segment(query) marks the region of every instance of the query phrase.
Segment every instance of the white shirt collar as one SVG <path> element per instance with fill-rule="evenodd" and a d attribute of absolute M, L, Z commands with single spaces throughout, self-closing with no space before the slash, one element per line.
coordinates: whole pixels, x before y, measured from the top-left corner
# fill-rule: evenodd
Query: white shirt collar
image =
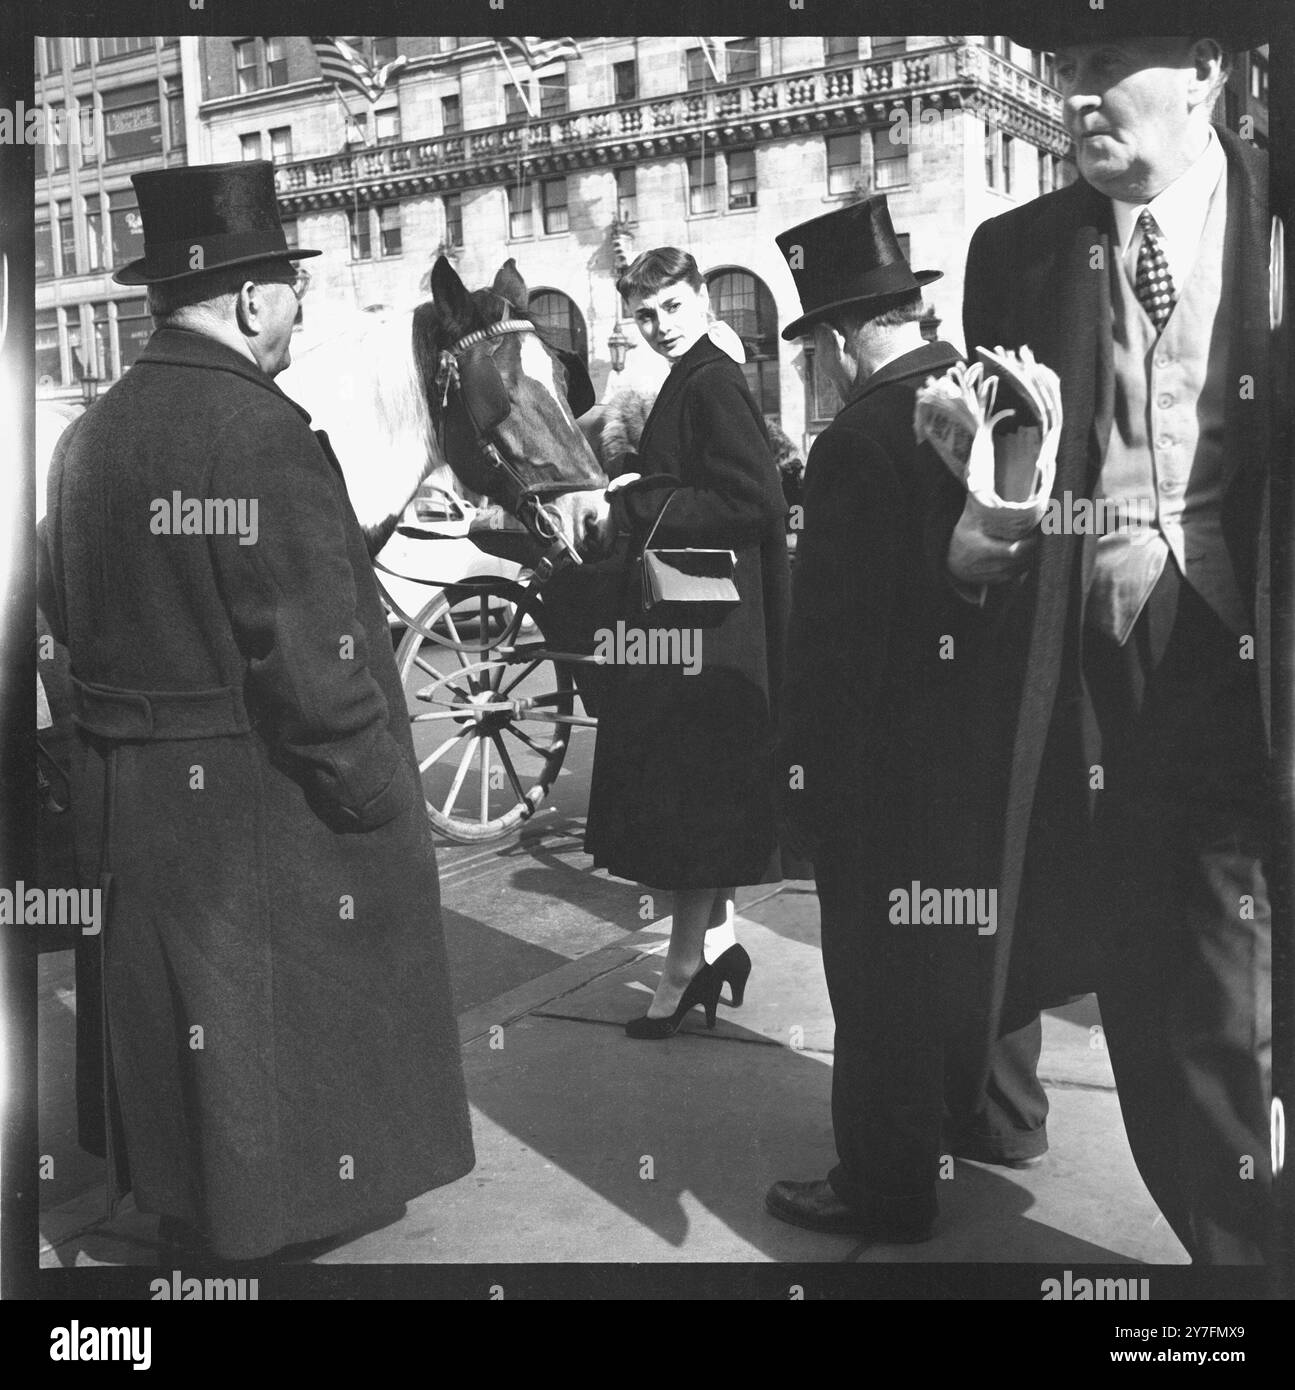
<path fill-rule="evenodd" d="M 1180 289 L 1190 273 L 1204 228 L 1211 200 L 1226 172 L 1226 156 L 1211 126 L 1208 141 L 1202 155 L 1177 179 L 1147 203 L 1134 203 L 1112 200 L 1117 236 L 1122 259 L 1131 276 L 1136 273 L 1136 262 L 1142 239 L 1138 221 L 1143 209 L 1149 209 L 1160 229 L 1162 242 L 1175 287 Z"/>

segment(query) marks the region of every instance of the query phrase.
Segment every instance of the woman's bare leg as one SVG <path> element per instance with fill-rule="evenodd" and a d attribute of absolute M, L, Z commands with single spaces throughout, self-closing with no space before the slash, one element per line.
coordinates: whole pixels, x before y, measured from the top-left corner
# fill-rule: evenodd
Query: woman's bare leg
<path fill-rule="evenodd" d="M 703 946 L 715 909 L 719 888 L 675 890 L 671 935 L 661 977 L 646 1016 L 653 1018 L 667 1017 L 675 1012 L 688 985 L 703 963 Z"/>

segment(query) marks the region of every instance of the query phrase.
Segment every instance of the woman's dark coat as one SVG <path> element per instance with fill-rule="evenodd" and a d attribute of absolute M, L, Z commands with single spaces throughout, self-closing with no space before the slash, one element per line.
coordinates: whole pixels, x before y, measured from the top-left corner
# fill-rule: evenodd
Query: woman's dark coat
<path fill-rule="evenodd" d="M 440 919 L 438 878 L 401 687 L 366 547 L 335 460 L 304 414 L 250 360 L 197 333 L 161 329 L 125 378 L 65 434 L 52 468 L 43 606 L 69 648 L 80 736 L 75 794 L 82 881 L 111 889 L 106 929 L 83 943 L 103 981 L 106 1021 L 92 996 L 78 999 L 84 1034 L 106 1024 L 111 1076 L 98 1075 L 126 1153 L 112 1152 L 111 1180 L 120 1183 L 124 1156 L 138 1207 L 202 1227 L 221 1256 L 252 1257 L 398 1213 L 400 1203 L 471 1170 L 473 1153 Z M 156 534 L 154 502 L 180 497 L 256 500 L 258 536 Z"/>
<path fill-rule="evenodd" d="M 773 881 L 781 876 L 775 848 L 773 784 L 774 701 L 781 682 L 783 642 L 788 606 L 785 503 L 763 420 L 738 366 L 705 336 L 670 370 L 640 439 L 638 467 L 644 478 L 613 494 L 613 513 L 631 538 L 630 553 L 635 555 L 668 498 L 672 499 L 653 540 L 653 547 L 731 548 L 737 555 L 735 582 L 742 601 L 717 625 L 701 629 L 701 670 L 690 676 L 677 666 L 616 666 L 600 706 L 586 845 L 596 863 L 622 877 L 660 888 L 700 888 Z M 652 626 L 641 610 L 634 566 L 625 569 L 618 615 L 630 629 Z"/>

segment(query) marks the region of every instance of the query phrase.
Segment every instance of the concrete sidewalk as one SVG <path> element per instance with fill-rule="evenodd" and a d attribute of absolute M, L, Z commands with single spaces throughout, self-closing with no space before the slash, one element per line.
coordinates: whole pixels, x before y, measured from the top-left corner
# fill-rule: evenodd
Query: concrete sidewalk
<path fill-rule="evenodd" d="M 621 1025 L 646 1007 L 670 927 L 664 920 L 462 1014 L 460 1025 L 477 1152 L 476 1171 L 454 1184 L 419 1197 L 391 1224 L 315 1256 L 318 1263 L 382 1263 L 838 1261 L 893 1262 L 1187 1263 L 1187 1257 L 1142 1185 L 1130 1156 L 1092 999 L 1046 1016 L 1041 1074 L 1050 1094 L 1050 1153 L 1039 1167 L 1023 1172 L 959 1161 L 942 1184 L 935 1239 L 919 1246 L 890 1247 L 798 1230 L 765 1214 L 762 1195 L 774 1179 L 823 1177 L 835 1161 L 829 1113 L 833 1025 L 818 946 L 818 910 L 812 885 L 795 883 L 739 895 L 738 934 L 755 962 L 745 1005 L 739 1012 L 722 1007 L 718 1027 L 709 1033 L 698 1008 L 674 1038 L 657 1044 L 626 1039 Z M 157 1263 L 156 1221 L 125 1208 L 112 1223 L 103 1219 L 101 1195 L 93 1193 L 42 1214 L 42 1265 Z"/>

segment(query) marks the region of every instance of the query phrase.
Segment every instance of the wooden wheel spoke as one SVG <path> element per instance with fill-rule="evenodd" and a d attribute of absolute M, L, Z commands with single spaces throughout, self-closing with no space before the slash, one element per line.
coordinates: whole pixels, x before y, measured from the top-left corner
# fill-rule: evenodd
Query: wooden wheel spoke
<path fill-rule="evenodd" d="M 460 760 L 448 797 L 442 807 L 442 812 L 447 818 L 451 816 L 452 809 L 464 782 L 473 752 L 473 742 L 471 738 L 466 743 L 463 756 Z"/>
<path fill-rule="evenodd" d="M 489 819 L 489 791 L 490 741 L 484 737 L 479 740 L 480 758 L 480 778 L 479 782 L 480 798 L 480 824 L 485 825 Z"/>
<path fill-rule="evenodd" d="M 516 771 L 513 763 L 500 734 L 496 733 L 492 737 L 516 797 L 519 801 L 526 802 L 526 794 Z"/>
<path fill-rule="evenodd" d="M 506 696 L 523 680 L 537 669 L 542 663 L 542 659 L 537 659 L 527 662 L 522 670 L 511 680 L 507 686 L 500 686 L 499 691 L 500 696 Z"/>
<path fill-rule="evenodd" d="M 535 753 L 546 760 L 551 756 L 553 750 L 552 746 L 543 746 L 538 743 L 514 723 L 510 723 L 505 728 Z"/>

